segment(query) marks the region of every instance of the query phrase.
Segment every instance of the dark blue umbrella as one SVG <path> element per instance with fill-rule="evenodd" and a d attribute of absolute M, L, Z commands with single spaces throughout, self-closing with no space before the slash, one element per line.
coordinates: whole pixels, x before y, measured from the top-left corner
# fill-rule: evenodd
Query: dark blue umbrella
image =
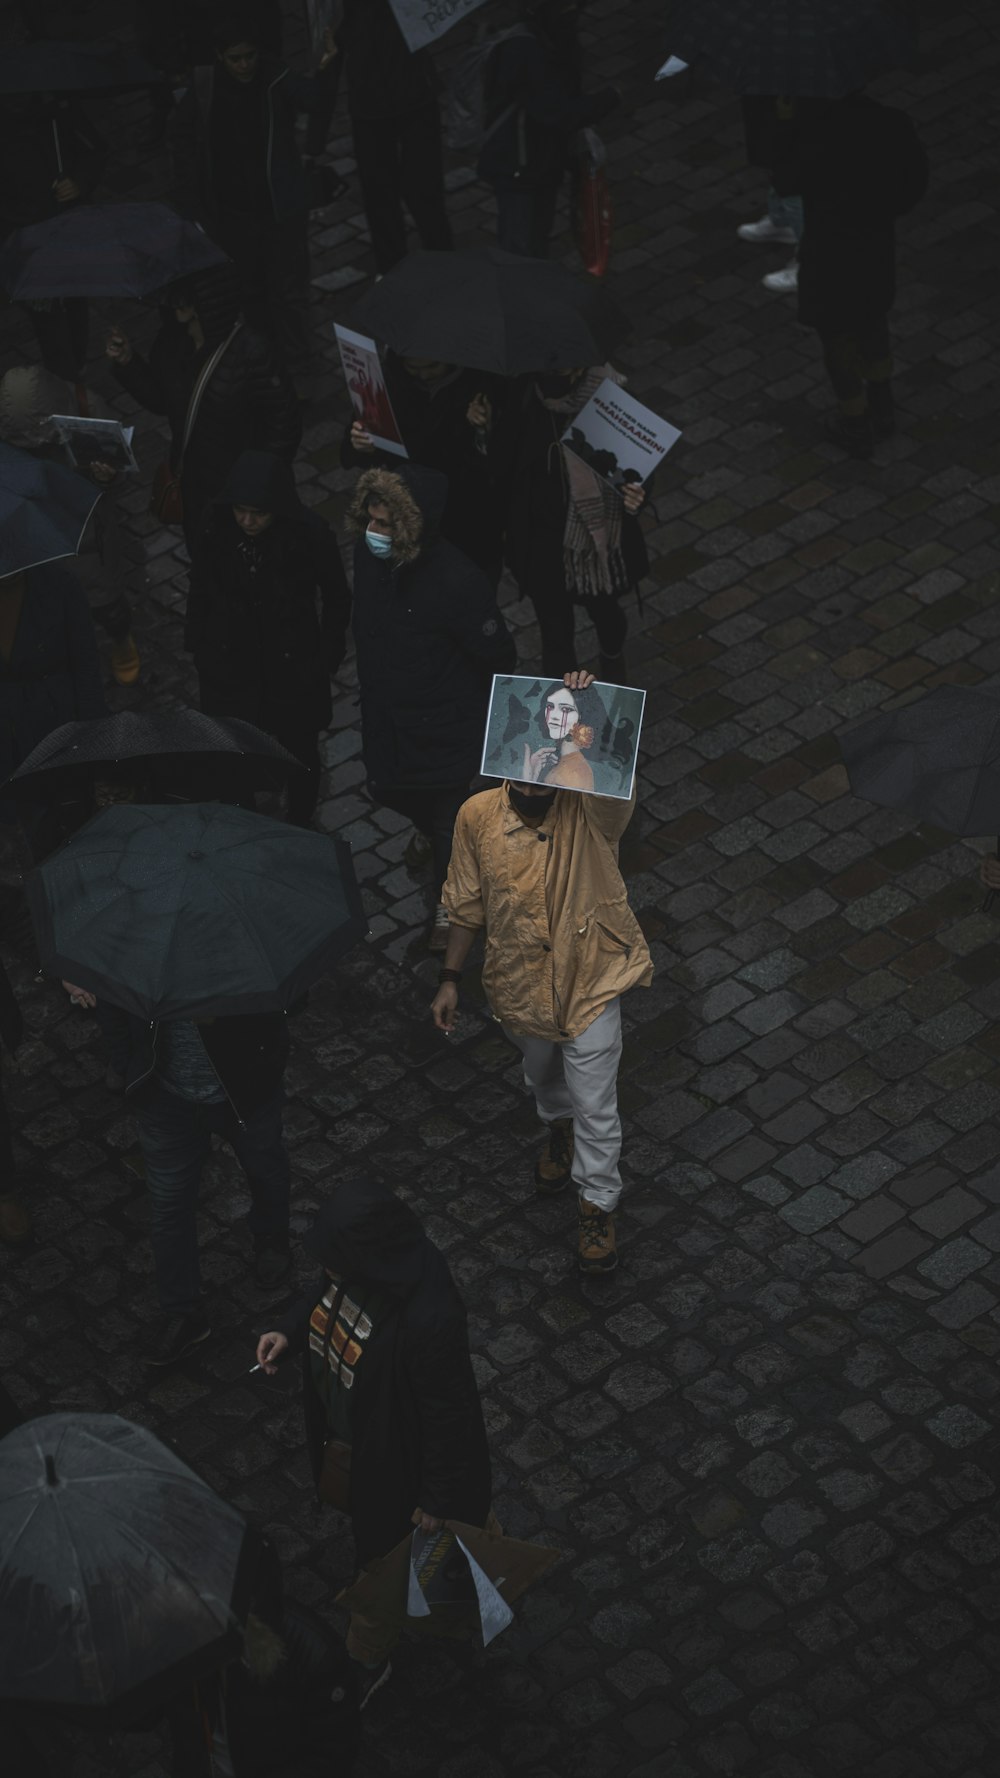
<path fill-rule="evenodd" d="M 120 805 L 102 811 L 29 877 L 26 886 L 43 971 L 85 987 L 98 997 L 149 1020 L 285 1011 L 368 930 L 347 843 L 227 805 L 203 803 L 184 806 Z"/>
<path fill-rule="evenodd" d="M 161 1706 L 186 1685 L 238 1656 L 259 1543 L 245 1520 L 150 1432 L 115 1415 L 58 1413 L 33 1419 L 12 1430 L 0 1444 L 0 1691 L 4 1702 L 57 1710 L 94 1726 L 110 1726 Z"/>
<path fill-rule="evenodd" d="M 0 578 L 77 553 L 91 514 L 102 492 L 90 481 L 59 464 L 47 462 L 0 441 Z"/>
<path fill-rule="evenodd" d="M 13 300 L 41 300 L 78 296 L 108 296 L 145 298 L 189 276 L 228 263 L 226 255 L 195 225 L 164 204 L 149 202 L 76 205 L 58 215 L 13 232 L 0 250 L 0 282 Z"/>
<path fill-rule="evenodd" d="M 114 42 L 104 42 L 39 39 L 22 45 L 4 45 L 0 61 L 0 92 L 5 94 L 109 90 L 157 84 L 163 75 L 134 49 L 124 48 Z"/>

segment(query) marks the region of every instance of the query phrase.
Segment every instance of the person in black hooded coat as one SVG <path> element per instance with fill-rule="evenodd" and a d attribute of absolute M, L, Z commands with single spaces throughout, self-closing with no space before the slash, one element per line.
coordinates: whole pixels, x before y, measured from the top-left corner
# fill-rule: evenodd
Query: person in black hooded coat
<path fill-rule="evenodd" d="M 142 406 L 167 418 L 171 436 L 170 465 L 181 481 L 185 539 L 192 554 L 204 512 L 240 453 L 249 448 L 267 451 L 292 461 L 301 439 L 302 420 L 294 388 L 268 340 L 241 320 L 237 280 L 229 267 L 198 276 L 172 292 L 171 304 L 161 311 L 163 324 L 146 359 L 135 352 L 121 327 L 112 327 L 106 348 L 116 380 Z M 186 448 L 184 440 L 191 399 L 200 375 L 225 341 L 225 347 L 206 383 Z"/>
<path fill-rule="evenodd" d="M 257 1360 L 269 1374 L 285 1354 L 302 1356 L 307 1447 L 318 1494 L 350 1512 L 359 1568 L 378 1560 L 404 1539 L 418 1518 L 426 1531 L 448 1518 L 481 1527 L 490 1515 L 491 1475 L 486 1433 L 468 1346 L 466 1312 L 444 1257 L 426 1235 L 416 1215 L 383 1185 L 356 1177 L 341 1184 L 320 1211 L 306 1245 L 325 1268 L 315 1284 L 257 1345 Z M 388 1671 L 387 1655 L 398 1634 L 399 1624 L 380 1625 L 354 1614 L 347 1639 L 348 1654 L 381 1676 Z"/>
<path fill-rule="evenodd" d="M 290 784 L 288 809 L 291 820 L 307 825 L 315 809 L 320 777 L 319 732 L 330 724 L 332 709 L 330 679 L 343 661 L 351 597 L 336 539 L 328 525 L 299 502 L 290 464 L 262 451 L 246 451 L 237 459 L 209 511 L 193 553 L 184 642 L 198 670 L 201 708 L 208 715 L 246 719 L 272 735 L 298 757 L 307 771 Z"/>
<path fill-rule="evenodd" d="M 487 576 L 438 532 L 449 489 L 446 478 L 437 471 L 402 462 L 395 470 L 371 469 L 359 478 L 347 519 L 355 534 L 353 627 L 357 651 L 363 756 L 373 800 L 406 815 L 431 842 L 437 910 L 430 945 L 437 951 L 447 947 L 447 919 L 439 900 L 450 857 L 455 817 L 479 768 L 492 676 L 513 671 L 517 654 Z"/>

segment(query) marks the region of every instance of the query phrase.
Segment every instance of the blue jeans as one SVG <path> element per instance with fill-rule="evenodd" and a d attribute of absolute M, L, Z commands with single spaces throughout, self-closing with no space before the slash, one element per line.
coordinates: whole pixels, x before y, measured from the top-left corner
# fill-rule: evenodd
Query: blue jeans
<path fill-rule="evenodd" d="M 801 196 L 781 196 L 770 186 L 767 196 L 767 204 L 768 216 L 775 227 L 789 227 L 793 232 L 797 243 L 801 241 L 804 227 L 803 202 Z"/>
<path fill-rule="evenodd" d="M 231 1145 L 246 1174 L 251 1196 L 248 1225 L 253 1235 L 287 1237 L 289 1228 L 290 1166 L 282 1135 L 282 1090 L 240 1123 L 228 1101 L 215 1104 L 197 1104 L 170 1093 L 154 1081 L 149 1097 L 138 1110 L 139 1137 L 150 1200 L 150 1234 L 158 1295 L 164 1314 L 191 1314 L 199 1309 L 201 1288 L 196 1216 L 202 1168 L 211 1151 L 211 1133 L 218 1133 Z"/>

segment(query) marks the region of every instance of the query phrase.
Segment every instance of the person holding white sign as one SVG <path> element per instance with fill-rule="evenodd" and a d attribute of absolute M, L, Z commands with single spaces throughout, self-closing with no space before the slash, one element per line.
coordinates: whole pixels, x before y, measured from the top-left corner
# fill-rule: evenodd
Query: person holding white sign
<path fill-rule="evenodd" d="M 450 1035 L 458 1017 L 458 982 L 479 930 L 486 936 L 483 984 L 493 1014 L 524 1058 L 524 1077 L 548 1134 L 534 1173 L 537 1193 L 552 1197 L 574 1183 L 578 1198 L 578 1266 L 586 1276 L 606 1276 L 618 1263 L 614 1215 L 623 1187 L 620 1174 L 621 1126 L 617 1100 L 617 1077 L 622 1045 L 620 998 L 630 987 L 650 985 L 653 968 L 645 938 L 629 905 L 617 861 L 618 843 L 631 817 L 636 799 L 602 797 L 537 781 L 527 768 L 523 778 L 474 796 L 459 808 L 443 898 L 450 924 L 447 949 L 431 1011 L 438 1030 Z M 594 677 L 578 669 L 562 676 L 569 704 L 552 687 L 548 726 L 558 734 L 585 699 Z"/>

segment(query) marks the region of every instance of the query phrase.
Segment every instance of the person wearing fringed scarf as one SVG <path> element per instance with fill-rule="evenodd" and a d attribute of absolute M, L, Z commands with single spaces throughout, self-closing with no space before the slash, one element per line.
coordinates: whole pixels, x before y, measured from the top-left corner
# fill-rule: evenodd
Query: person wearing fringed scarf
<path fill-rule="evenodd" d="M 417 1524 L 428 1533 L 448 1518 L 481 1527 L 490 1523 L 491 1474 L 485 1427 L 469 1350 L 465 1309 L 443 1254 L 426 1235 L 416 1214 L 384 1185 L 357 1176 L 341 1183 L 324 1203 L 304 1244 L 324 1268 L 316 1283 L 256 1346 L 257 1361 L 269 1375 L 286 1355 L 302 1354 L 306 1439 L 318 1498 L 350 1516 L 360 1570 L 386 1556 Z M 383 1620 L 352 1612 L 347 1650 L 356 1666 L 361 1708 L 390 1674 L 389 1656 L 405 1621 L 402 1601 L 399 1612 Z"/>
<path fill-rule="evenodd" d="M 506 562 L 535 609 L 541 634 L 541 672 L 560 679 L 567 661 L 578 658 L 574 643 L 575 605 L 581 605 L 597 630 L 601 680 L 622 682 L 627 619 L 620 600 L 637 587 L 650 566 L 638 514 L 648 492 L 644 484 L 629 484 L 621 494 L 559 441 L 605 377 L 621 385 L 625 379 L 608 364 L 588 369 L 569 369 L 537 376 L 528 386 L 512 455 L 506 528 Z"/>

